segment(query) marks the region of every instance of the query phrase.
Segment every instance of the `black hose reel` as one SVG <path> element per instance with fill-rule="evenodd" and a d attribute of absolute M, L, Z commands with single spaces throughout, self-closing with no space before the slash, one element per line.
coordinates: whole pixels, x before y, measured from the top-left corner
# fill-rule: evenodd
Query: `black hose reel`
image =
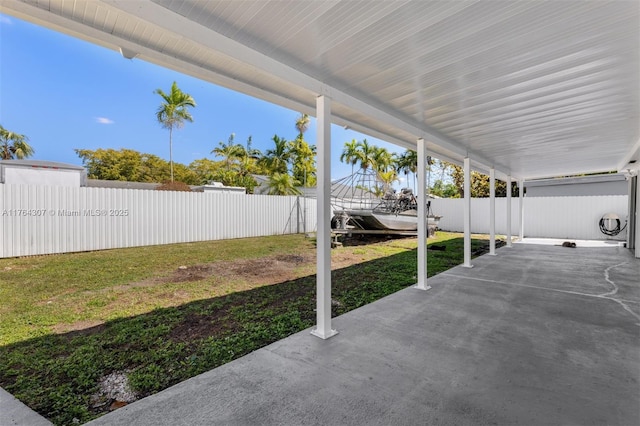
<path fill-rule="evenodd" d="M 599 224 L 600 229 L 603 234 L 609 236 L 616 236 L 625 229 L 627 225 L 626 220 L 624 226 L 621 227 L 621 221 L 618 215 L 614 213 L 607 213 L 600 219 Z"/>

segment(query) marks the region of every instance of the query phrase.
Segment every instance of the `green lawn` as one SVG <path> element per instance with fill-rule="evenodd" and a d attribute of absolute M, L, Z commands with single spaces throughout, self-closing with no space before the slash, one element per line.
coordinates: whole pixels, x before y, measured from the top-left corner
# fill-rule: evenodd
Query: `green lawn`
<path fill-rule="evenodd" d="M 112 250 L 96 252 L 0 260 L 0 386 L 55 423 L 62 425 L 84 422 L 108 412 L 111 401 L 106 396 L 96 397 L 100 379 L 113 372 L 124 372 L 138 398 L 152 394 L 313 325 L 315 318 L 315 246 L 313 240 L 293 235 Z M 332 250 L 334 317 L 416 283 L 416 238 L 404 238 L 363 245 L 349 245 Z M 430 277 L 463 262 L 462 235 L 440 232 L 428 243 L 448 246 L 446 251 L 428 251 L 428 269 Z M 488 246 L 485 236 L 473 236 L 473 251 Z"/>

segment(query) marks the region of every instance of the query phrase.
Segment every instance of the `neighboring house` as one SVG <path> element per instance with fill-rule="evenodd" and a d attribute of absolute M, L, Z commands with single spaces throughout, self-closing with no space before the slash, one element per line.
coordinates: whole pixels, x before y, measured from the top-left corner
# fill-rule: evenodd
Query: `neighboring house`
<path fill-rule="evenodd" d="M 564 178 L 545 179 L 525 181 L 526 196 L 529 197 L 581 196 L 612 195 L 628 195 L 629 191 L 628 182 L 625 175 L 621 173 L 609 174 Z"/>
<path fill-rule="evenodd" d="M 57 186 L 78 187 L 86 185 L 87 175 L 85 168 L 80 166 L 56 162 L 35 160 L 0 160 L 0 183 L 5 184 L 21 184 L 51 186 Z"/>
<path fill-rule="evenodd" d="M 160 183 L 139 182 L 93 179 L 88 179 L 86 169 L 81 166 L 57 162 L 34 160 L 0 160 L 0 184 L 19 184 L 51 186 L 84 187 L 153 190 L 157 189 Z M 212 182 L 206 185 L 190 185 L 193 192 L 215 192 L 245 194 L 245 187 L 228 187 L 219 182 Z"/>

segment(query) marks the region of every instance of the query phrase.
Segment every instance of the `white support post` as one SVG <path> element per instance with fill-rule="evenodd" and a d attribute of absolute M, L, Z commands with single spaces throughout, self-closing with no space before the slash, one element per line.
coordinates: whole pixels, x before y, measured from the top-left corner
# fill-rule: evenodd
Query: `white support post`
<path fill-rule="evenodd" d="M 470 159 L 467 157 L 464 158 L 464 261 L 463 266 L 470 268 L 474 266 L 471 263 L 471 234 L 470 230 L 471 220 L 471 197 L 470 195 L 471 189 L 470 181 L 471 177 L 470 168 Z"/>
<path fill-rule="evenodd" d="M 492 166 L 490 169 L 490 251 L 489 255 L 496 255 L 495 250 L 495 188 L 495 170 Z"/>
<path fill-rule="evenodd" d="M 512 234 L 511 230 L 512 224 L 511 216 L 512 198 L 511 194 L 512 190 L 512 184 L 511 177 L 510 174 L 507 178 L 506 186 L 507 200 L 506 210 L 507 242 L 507 247 L 512 247 Z"/>
<path fill-rule="evenodd" d="M 417 219 L 418 221 L 418 248 L 417 252 L 418 274 L 416 288 L 422 290 L 427 290 L 431 288 L 427 284 L 427 213 L 426 204 L 428 201 L 428 194 L 426 180 L 427 158 L 426 142 L 421 138 L 417 140 L 417 146 L 418 162 L 417 166 L 418 176 L 418 186 L 419 190 L 417 191 L 418 203 Z"/>
<path fill-rule="evenodd" d="M 331 185 L 331 99 L 326 96 L 319 96 L 316 103 L 317 113 L 317 139 L 316 143 L 317 149 L 317 297 L 316 308 L 317 324 L 311 334 L 323 339 L 327 339 L 338 333 L 331 328 L 331 228 L 330 224 L 331 218 L 331 208 L 330 203 Z"/>
<path fill-rule="evenodd" d="M 636 195 L 635 210 L 633 213 L 635 216 L 635 257 L 640 259 L 640 216 L 639 212 L 640 200 L 640 174 L 639 172 L 636 181 Z M 634 220 L 634 217 L 627 218 L 629 221 Z"/>
<path fill-rule="evenodd" d="M 522 179 L 518 181 L 519 189 L 519 240 L 522 241 L 524 237 L 524 180 Z"/>

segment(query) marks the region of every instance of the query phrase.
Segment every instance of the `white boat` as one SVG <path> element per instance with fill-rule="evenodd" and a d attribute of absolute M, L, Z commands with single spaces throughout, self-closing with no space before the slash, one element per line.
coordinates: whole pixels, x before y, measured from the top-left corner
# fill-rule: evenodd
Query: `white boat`
<path fill-rule="evenodd" d="M 417 209 L 411 209 L 395 213 L 382 211 L 374 209 L 346 209 L 334 211 L 334 224 L 337 229 L 346 229 L 349 227 L 366 230 L 384 230 L 407 231 L 417 231 Z M 431 215 L 427 215 L 427 227 L 437 227 L 441 216 Z"/>
<path fill-rule="evenodd" d="M 360 174 L 356 174 L 337 182 L 332 185 L 332 205 L 334 212 L 332 223 L 332 228 L 338 230 L 398 231 L 406 232 L 417 231 L 417 212 L 418 202 L 411 189 L 405 188 L 398 193 L 391 188 L 381 186 L 374 173 L 364 174 L 361 170 Z M 434 232 L 441 217 L 431 214 L 430 201 L 426 201 L 427 221 L 430 236 Z M 376 196 L 374 189 L 385 189 L 382 196 Z M 351 179 L 347 183 L 346 179 Z"/>

